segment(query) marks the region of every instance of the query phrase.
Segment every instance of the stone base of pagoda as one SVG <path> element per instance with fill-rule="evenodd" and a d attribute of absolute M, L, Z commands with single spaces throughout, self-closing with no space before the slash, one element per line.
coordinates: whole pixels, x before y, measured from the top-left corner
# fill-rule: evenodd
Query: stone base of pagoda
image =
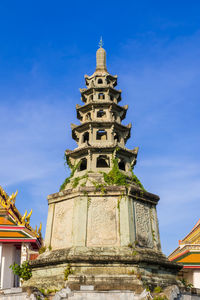
<path fill-rule="evenodd" d="M 31 262 L 33 275 L 31 279 L 23 284 L 26 286 L 47 289 L 60 289 L 67 285 L 72 290 L 80 290 L 86 286 L 90 286 L 94 290 L 99 291 L 122 290 L 131 290 L 137 293 L 141 293 L 146 286 L 152 289 L 157 286 L 164 287 L 174 285 L 179 285 L 176 275 L 181 268 L 180 265 L 175 264 L 168 261 L 161 251 L 153 251 L 149 249 L 132 248 L 126 247 L 114 248 L 106 247 L 108 248 L 97 247 L 93 248 L 81 247 L 72 248 L 45 252 L 45 253 L 39 256 L 37 260 Z M 64 273 L 69 276 L 66 279 Z"/>

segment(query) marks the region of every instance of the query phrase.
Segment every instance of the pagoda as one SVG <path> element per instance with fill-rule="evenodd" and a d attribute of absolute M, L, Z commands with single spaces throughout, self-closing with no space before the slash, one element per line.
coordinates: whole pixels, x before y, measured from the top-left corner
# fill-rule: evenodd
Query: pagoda
<path fill-rule="evenodd" d="M 79 126 L 72 123 L 72 138 L 77 142 L 77 148 L 65 151 L 66 161 L 71 170 L 71 174 L 62 185 L 59 192 L 48 196 L 48 214 L 45 239 L 47 251 L 39 256 L 35 261 L 31 262 L 33 276 L 25 285 L 47 288 L 60 288 L 65 284 L 73 290 L 78 290 L 84 285 L 91 286 L 96 290 L 127 290 L 142 291 L 145 285 L 152 286 L 167 286 L 171 284 L 177 284 L 176 274 L 180 268 L 177 264 L 169 262 L 161 250 L 156 207 L 160 197 L 146 191 L 133 172 L 137 159 L 138 147 L 131 150 L 126 148 L 126 142 L 130 138 L 131 124 L 123 125 L 121 121 L 125 119 L 128 106 L 120 106 L 121 90 L 116 89 L 117 83 L 117 75 L 113 76 L 107 71 L 106 62 L 106 53 L 101 44 L 96 54 L 96 69 L 92 76 L 85 75 L 86 88 L 80 89 L 82 105 L 76 105 L 77 118 L 80 122 Z"/>

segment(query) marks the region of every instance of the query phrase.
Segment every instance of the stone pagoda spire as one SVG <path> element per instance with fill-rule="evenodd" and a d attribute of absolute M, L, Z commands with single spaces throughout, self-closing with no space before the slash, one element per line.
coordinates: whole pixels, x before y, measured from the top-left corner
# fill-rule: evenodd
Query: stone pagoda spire
<path fill-rule="evenodd" d="M 102 40 L 101 38 L 100 44 L 100 48 L 97 50 L 96 55 L 96 72 L 98 71 L 102 71 L 107 72 L 106 63 L 106 52 L 102 47 Z"/>
<path fill-rule="evenodd" d="M 71 124 L 73 138 L 77 143 L 78 147 L 72 151 L 70 150 L 66 150 L 66 157 L 70 166 L 77 167 L 74 173 L 74 178 L 78 176 L 82 176 L 83 172 L 92 172 L 96 173 L 105 172 L 109 172 L 113 166 L 113 158 L 117 158 L 119 170 L 131 178 L 133 168 L 136 162 L 138 148 L 131 150 L 127 149 L 125 145 L 130 136 L 131 124 L 123 125 L 122 122 L 126 116 L 128 105 L 120 106 L 119 103 L 121 100 L 121 90 L 116 89 L 117 83 L 117 75 L 114 76 L 108 73 L 106 65 L 106 51 L 100 46 L 96 53 L 96 70 L 91 76 L 85 75 L 85 80 L 86 88 L 80 89 L 81 95 L 81 99 L 85 105 L 76 105 L 77 117 L 81 124 L 79 125 Z"/>
<path fill-rule="evenodd" d="M 144 285 L 153 287 L 158 286 L 164 287 L 177 283 L 175 275 L 180 268 L 176 264 L 170 263 L 161 251 L 159 232 L 156 208 L 159 199 L 157 195 L 147 192 L 132 171 L 136 162 L 138 147 L 132 150 L 126 149 L 126 142 L 130 137 L 131 125 L 123 125 L 122 122 L 125 118 L 128 107 L 119 105 L 121 98 L 121 90 L 116 89 L 117 83 L 117 77 L 108 73 L 106 65 L 106 53 L 101 44 L 96 54 L 96 70 L 91 76 L 85 75 L 86 88 L 80 89 L 82 105 L 77 105 L 76 108 L 79 125 L 72 124 L 72 136 L 78 146 L 73 150 L 65 150 L 66 160 L 71 170 L 71 175 L 65 180 L 59 192 L 48 196 L 48 214 L 45 239 L 46 248 L 51 250 L 44 253 L 31 263 L 33 276 L 26 285 L 33 286 L 40 288 L 58 289 L 66 285 L 73 290 L 80 290 L 82 285 L 91 286 L 96 290 L 131 290 L 138 292 L 144 291 Z"/>

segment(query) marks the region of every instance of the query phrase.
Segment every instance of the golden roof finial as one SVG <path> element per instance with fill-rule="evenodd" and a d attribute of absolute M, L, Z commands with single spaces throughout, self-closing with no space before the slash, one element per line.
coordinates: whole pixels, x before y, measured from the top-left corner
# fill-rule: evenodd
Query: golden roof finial
<path fill-rule="evenodd" d="M 8 202 L 13 204 L 14 206 L 16 198 L 16 197 L 18 193 L 18 189 L 15 193 L 11 193 L 13 194 L 9 197 Z"/>
<path fill-rule="evenodd" d="M 26 216 L 26 221 L 29 225 L 30 221 L 30 218 L 32 214 L 32 208 L 31 210 L 27 217 Z"/>
<path fill-rule="evenodd" d="M 38 234 L 41 235 L 42 223 L 40 221 L 40 225 L 38 230 Z"/>
<path fill-rule="evenodd" d="M 21 223 L 24 224 L 25 224 L 26 214 L 27 216 L 27 210 L 26 210 L 22 218 L 21 219 Z"/>

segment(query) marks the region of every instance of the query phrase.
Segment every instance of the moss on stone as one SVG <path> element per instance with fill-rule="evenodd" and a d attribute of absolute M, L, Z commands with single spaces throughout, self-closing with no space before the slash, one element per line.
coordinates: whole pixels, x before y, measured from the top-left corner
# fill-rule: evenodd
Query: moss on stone
<path fill-rule="evenodd" d="M 60 187 L 60 190 L 58 191 L 62 191 L 65 187 L 71 180 L 73 177 L 75 172 L 78 168 L 79 167 L 81 162 L 80 161 L 76 164 L 72 165 L 69 160 L 69 159 L 66 158 L 66 161 L 71 170 L 71 172 L 70 176 L 65 179 L 63 183 Z"/>

